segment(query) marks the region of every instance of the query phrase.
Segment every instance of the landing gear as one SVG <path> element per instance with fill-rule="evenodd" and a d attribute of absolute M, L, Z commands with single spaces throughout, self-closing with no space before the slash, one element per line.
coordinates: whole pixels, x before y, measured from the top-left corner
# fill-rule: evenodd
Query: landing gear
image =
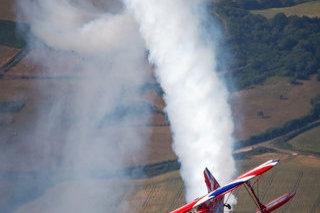
<path fill-rule="evenodd" d="M 225 206 L 223 207 L 227 207 L 230 211 L 231 208 L 231 205 L 227 203 L 223 205 Z"/>

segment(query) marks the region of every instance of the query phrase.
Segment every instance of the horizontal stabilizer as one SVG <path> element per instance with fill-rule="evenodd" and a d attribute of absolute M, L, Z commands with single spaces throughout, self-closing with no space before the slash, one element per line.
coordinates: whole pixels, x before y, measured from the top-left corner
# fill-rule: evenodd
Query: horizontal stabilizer
<path fill-rule="evenodd" d="M 295 192 L 290 192 L 292 193 L 287 193 L 281 196 L 265 205 L 263 209 L 257 209 L 257 212 L 255 213 L 268 213 L 273 211 L 277 209 L 286 203 L 290 200 L 295 196 Z"/>

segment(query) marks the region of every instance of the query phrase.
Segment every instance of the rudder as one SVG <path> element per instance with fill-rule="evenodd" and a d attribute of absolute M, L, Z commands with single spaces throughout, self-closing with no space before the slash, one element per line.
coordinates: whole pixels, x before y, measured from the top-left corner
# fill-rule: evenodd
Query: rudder
<path fill-rule="evenodd" d="M 219 187 L 220 187 L 219 183 L 217 181 L 211 173 L 207 168 L 205 168 L 204 173 L 205 182 L 207 186 L 208 192 L 210 192 L 218 188 Z"/>

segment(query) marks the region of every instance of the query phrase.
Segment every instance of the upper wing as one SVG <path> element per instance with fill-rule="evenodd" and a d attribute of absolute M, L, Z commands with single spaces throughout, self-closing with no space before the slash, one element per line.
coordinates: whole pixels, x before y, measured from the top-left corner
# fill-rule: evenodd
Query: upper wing
<path fill-rule="evenodd" d="M 215 199 L 220 197 L 233 190 L 251 179 L 267 171 L 276 165 L 281 160 L 277 159 L 279 160 L 272 160 L 268 161 L 253 169 L 239 176 L 233 181 L 225 186 L 221 187 L 214 191 L 201 198 L 194 206 L 195 207 L 204 203 L 209 200 L 214 198 Z"/>
<path fill-rule="evenodd" d="M 276 159 L 278 160 L 270 160 L 256 167 L 241 175 L 236 178 L 236 180 L 250 176 L 254 176 L 253 177 L 260 175 L 265 172 L 267 171 L 279 163 L 280 159 Z"/>
<path fill-rule="evenodd" d="M 280 159 L 276 160 L 270 160 L 260 165 L 239 176 L 233 181 L 226 185 L 217 189 L 198 199 L 190 203 L 189 203 L 182 207 L 170 213 L 185 213 L 198 206 L 206 202 L 211 199 L 216 199 L 235 189 L 241 185 L 245 183 L 251 179 L 267 171 L 279 163 Z"/>

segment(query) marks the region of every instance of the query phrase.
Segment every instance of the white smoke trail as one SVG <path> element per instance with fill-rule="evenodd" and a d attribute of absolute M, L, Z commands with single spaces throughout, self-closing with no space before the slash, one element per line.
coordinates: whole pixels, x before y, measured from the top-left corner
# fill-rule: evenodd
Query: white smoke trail
<path fill-rule="evenodd" d="M 232 156 L 233 126 L 230 107 L 228 103 L 228 91 L 216 72 L 216 57 L 214 48 L 203 40 L 200 12 L 204 1 L 194 0 L 126 0 L 127 7 L 133 11 L 139 23 L 142 34 L 150 51 L 150 59 L 156 66 L 156 72 L 161 85 L 165 92 L 166 110 L 170 119 L 174 140 L 173 148 L 181 162 L 181 174 L 186 187 L 186 200 L 190 201 L 195 198 L 206 193 L 203 177 L 203 170 L 206 166 L 210 168 L 220 184 L 224 184 L 231 179 L 235 171 L 234 161 Z"/>

